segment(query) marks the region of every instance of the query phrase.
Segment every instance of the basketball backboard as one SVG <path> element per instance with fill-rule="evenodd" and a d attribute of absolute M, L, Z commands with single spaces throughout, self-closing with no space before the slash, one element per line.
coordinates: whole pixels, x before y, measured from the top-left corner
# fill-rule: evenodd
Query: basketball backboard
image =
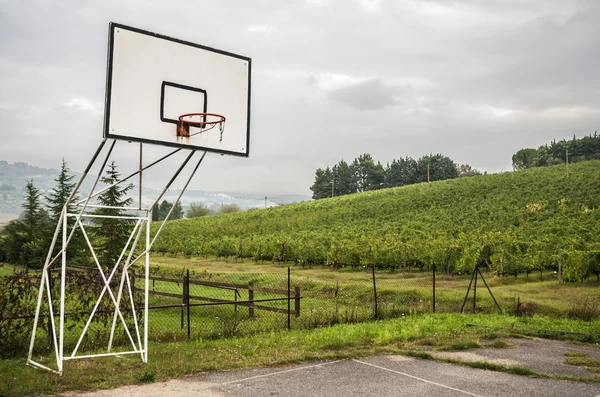
<path fill-rule="evenodd" d="M 110 22 L 104 132 L 104 137 L 195 149 L 247 157 L 249 153 L 250 115 L 251 58 L 134 28 Z M 204 132 L 193 127 L 189 137 L 177 135 L 177 122 L 180 115 L 199 112 L 220 114 L 225 117 L 222 135 L 219 128 Z"/>

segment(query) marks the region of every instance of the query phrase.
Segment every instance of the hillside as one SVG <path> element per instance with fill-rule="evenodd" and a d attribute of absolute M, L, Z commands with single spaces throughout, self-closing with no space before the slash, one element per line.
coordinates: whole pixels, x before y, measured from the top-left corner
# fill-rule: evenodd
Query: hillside
<path fill-rule="evenodd" d="M 372 265 L 396 268 L 403 266 L 429 267 L 434 263 L 449 272 L 468 272 L 477 263 L 487 265 L 505 273 L 512 274 L 556 267 L 560 261 L 568 277 L 579 278 L 600 272 L 600 161 L 590 161 L 571 165 L 567 179 L 564 165 L 531 169 L 523 171 L 470 177 L 382 190 L 215 217 L 173 221 L 166 227 L 154 247 L 155 251 L 197 255 L 238 256 L 261 260 L 290 260 L 300 264 L 313 263 L 327 264 L 335 267 Z"/>
<path fill-rule="evenodd" d="M 47 169 L 21 162 L 11 163 L 0 159 L 0 226 L 17 217 L 23 210 L 22 205 L 24 197 L 26 183 L 32 180 L 35 187 L 39 189 L 44 196 L 55 187 L 57 178 L 60 173 L 60 169 Z M 265 207 L 265 199 L 248 194 L 209 192 L 198 190 L 189 190 L 182 196 L 182 205 L 186 208 L 193 202 L 202 203 L 215 212 L 224 204 L 237 204 L 243 209 Z M 288 195 L 286 196 L 278 196 L 268 200 L 266 206 L 272 206 L 295 201 L 309 200 L 310 197 L 299 195 Z M 142 201 L 149 206 L 161 191 L 144 187 Z M 90 191 L 96 176 L 88 175 L 80 190 L 80 196 Z M 162 198 L 170 202 L 175 202 L 180 190 L 168 190 Z M 75 182 L 81 177 L 81 173 L 75 172 L 69 172 L 75 176 Z"/>

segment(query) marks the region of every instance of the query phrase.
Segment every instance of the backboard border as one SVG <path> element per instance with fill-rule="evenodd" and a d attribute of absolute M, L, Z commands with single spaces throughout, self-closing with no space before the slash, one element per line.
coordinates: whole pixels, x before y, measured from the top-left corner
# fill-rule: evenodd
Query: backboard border
<path fill-rule="evenodd" d="M 164 110 L 165 102 L 164 103 L 165 95 L 165 87 L 172 87 L 195 92 L 200 92 L 204 94 L 204 100 L 202 113 L 207 113 L 207 91 L 203 89 L 167 81 L 163 81 L 161 85 L 161 94 L 160 113 L 160 117 L 161 121 L 174 124 L 178 124 L 180 119 L 172 119 L 166 118 L 164 114 Z M 204 121 L 206 121 L 206 117 L 204 117 Z"/>
<path fill-rule="evenodd" d="M 106 138 L 146 143 L 164 146 L 181 148 L 211 152 L 226 155 L 231 155 L 241 157 L 249 157 L 250 143 L 250 125 L 251 103 L 251 79 L 252 63 L 251 58 L 230 52 L 213 48 L 188 41 L 160 34 L 114 22 L 109 22 L 109 29 L 106 80 L 105 93 L 105 106 L 103 132 L 103 137 Z M 156 38 L 173 42 L 240 59 L 248 62 L 248 94 L 246 139 L 245 152 L 239 152 L 208 147 L 171 142 L 160 141 L 156 140 L 137 137 L 132 137 L 109 133 L 109 123 L 111 111 L 112 75 L 114 42 L 114 38 L 116 29 L 122 29 Z"/>

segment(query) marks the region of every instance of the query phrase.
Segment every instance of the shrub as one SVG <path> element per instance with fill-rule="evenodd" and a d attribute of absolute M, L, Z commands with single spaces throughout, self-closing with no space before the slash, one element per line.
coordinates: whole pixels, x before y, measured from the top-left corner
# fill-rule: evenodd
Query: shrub
<path fill-rule="evenodd" d="M 597 318 L 600 318 L 600 300 L 596 299 L 595 300 L 588 297 L 584 299 L 579 299 L 573 302 L 569 307 L 567 313 L 567 317 L 571 319 L 578 319 L 586 321 L 591 321 Z"/>

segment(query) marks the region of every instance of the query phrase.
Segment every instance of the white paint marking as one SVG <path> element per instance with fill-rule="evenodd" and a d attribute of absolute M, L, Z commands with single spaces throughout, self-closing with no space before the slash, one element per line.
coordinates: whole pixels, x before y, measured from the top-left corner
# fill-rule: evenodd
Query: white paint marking
<path fill-rule="evenodd" d="M 334 361 L 307 366 L 299 367 L 270 373 L 261 375 L 254 376 L 246 378 L 229 381 L 217 384 L 220 386 L 224 385 L 252 380 L 262 378 L 285 373 L 298 371 L 306 369 L 314 368 L 323 366 L 335 363 L 342 361 L 341 359 Z"/>
<path fill-rule="evenodd" d="M 430 384 L 440 387 L 455 391 L 468 395 L 476 397 L 483 397 L 483 396 L 459 389 L 431 381 L 411 375 L 403 372 L 397 371 L 369 363 L 354 359 L 355 362 L 376 368 L 390 372 L 408 377 L 417 380 Z"/>

